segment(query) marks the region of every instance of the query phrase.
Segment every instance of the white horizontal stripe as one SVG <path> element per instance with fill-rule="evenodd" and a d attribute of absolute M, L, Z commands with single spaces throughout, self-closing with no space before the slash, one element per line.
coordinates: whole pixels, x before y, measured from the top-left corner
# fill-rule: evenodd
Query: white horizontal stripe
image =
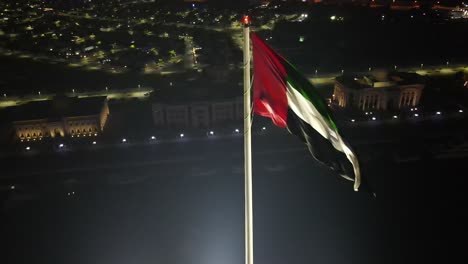
<path fill-rule="evenodd" d="M 342 139 L 340 135 L 336 133 L 329 123 L 318 111 L 314 105 L 288 83 L 287 84 L 287 93 L 288 105 L 295 114 L 305 122 L 309 124 L 313 128 L 321 135 L 325 138 L 329 140 L 335 149 L 345 154 L 346 156 L 353 166 L 355 175 L 354 184 L 354 188 L 357 192 L 361 180 L 359 164 L 357 158 L 351 149 Z"/>

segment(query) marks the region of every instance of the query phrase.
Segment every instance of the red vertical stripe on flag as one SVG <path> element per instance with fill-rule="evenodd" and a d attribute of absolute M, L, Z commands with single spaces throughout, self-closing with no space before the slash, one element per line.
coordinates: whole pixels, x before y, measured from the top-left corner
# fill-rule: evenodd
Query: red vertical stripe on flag
<path fill-rule="evenodd" d="M 287 125 L 287 121 L 288 105 L 286 88 L 286 70 L 282 63 L 283 59 L 262 40 L 254 33 L 252 31 L 251 36 L 253 51 L 253 59 L 254 83 L 253 102 L 254 112 L 259 115 L 271 118 L 274 124 L 280 127 L 285 128 Z"/>

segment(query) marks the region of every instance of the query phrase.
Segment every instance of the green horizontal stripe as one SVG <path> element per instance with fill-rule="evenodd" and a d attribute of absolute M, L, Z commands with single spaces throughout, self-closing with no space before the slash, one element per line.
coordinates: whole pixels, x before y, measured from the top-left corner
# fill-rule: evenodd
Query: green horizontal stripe
<path fill-rule="evenodd" d="M 285 60 L 284 62 L 284 66 L 287 72 L 286 81 L 295 89 L 307 100 L 313 104 L 317 110 L 336 132 L 338 133 L 338 129 L 335 122 L 332 117 L 332 114 L 322 96 L 318 92 L 312 84 L 305 78 L 303 74 L 298 71 L 292 64 Z"/>

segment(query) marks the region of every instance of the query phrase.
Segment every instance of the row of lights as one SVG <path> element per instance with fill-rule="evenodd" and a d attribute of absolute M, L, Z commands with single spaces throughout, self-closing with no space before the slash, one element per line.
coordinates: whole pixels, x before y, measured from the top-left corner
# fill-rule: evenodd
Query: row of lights
<path fill-rule="evenodd" d="M 62 143 L 61 142 L 58 146 L 58 148 L 62 149 L 66 146 Z M 211 136 L 215 135 L 214 134 L 214 131 L 212 130 L 207 133 Z M 233 132 L 237 134 L 240 133 L 240 130 L 236 128 Z M 123 143 L 127 143 L 127 139 L 126 138 L 122 138 L 121 142 Z M 185 136 L 185 134 L 184 133 L 180 133 L 179 136 L 180 138 L 184 138 Z M 150 139 L 151 141 L 155 141 L 156 139 L 156 137 L 155 136 L 151 136 Z M 30 146 L 26 146 L 25 149 L 27 151 L 31 150 L 31 148 Z M 93 140 L 92 145 L 96 145 L 97 143 L 98 142 L 94 141 Z M 261 128 L 262 131 L 265 131 L 266 129 L 265 125 L 264 127 Z"/>
<path fill-rule="evenodd" d="M 83 134 L 85 133 L 81 134 L 76 134 L 70 136 L 72 137 L 76 137 L 74 136 L 79 137 L 81 136 L 86 137 L 87 135 L 88 134 Z M 93 133 L 89 133 L 88 136 L 90 136 L 91 138 L 92 134 Z M 96 133 L 94 133 L 94 136 L 98 136 L 98 134 Z"/>
<path fill-rule="evenodd" d="M 442 112 L 438 111 L 434 114 L 438 115 L 442 115 Z M 419 117 L 419 114 L 418 113 L 414 113 L 413 117 Z M 397 115 L 393 115 L 392 119 L 398 119 L 398 116 Z M 370 119 L 374 121 L 378 119 L 374 116 Z M 463 113 L 463 110 L 461 109 L 458 110 L 459 113 Z M 349 120 L 354 123 L 355 122 L 357 121 L 354 119 Z M 368 113 L 370 112 L 366 112 L 366 115 L 370 114 Z M 411 111 L 414 111 L 412 108 Z M 372 114 L 372 112 L 369 113 Z"/>
<path fill-rule="evenodd" d="M 212 130 L 207 133 L 207 134 L 211 136 L 214 136 L 215 132 Z M 185 134 L 184 133 L 180 133 L 179 136 L 179 138 L 184 138 L 185 136 Z M 120 141 L 122 141 L 122 143 L 126 143 L 128 139 L 124 138 Z M 240 130 L 236 128 L 234 131 L 235 134 L 236 132 L 236 134 L 240 132 Z M 156 140 L 156 137 L 151 135 L 150 140 Z M 262 130 L 266 130 L 266 127 L 262 127 Z"/>

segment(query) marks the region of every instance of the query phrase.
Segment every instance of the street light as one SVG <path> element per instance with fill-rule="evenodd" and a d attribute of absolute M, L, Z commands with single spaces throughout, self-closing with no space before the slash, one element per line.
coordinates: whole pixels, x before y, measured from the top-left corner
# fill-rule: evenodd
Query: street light
<path fill-rule="evenodd" d="M 151 140 L 155 140 L 157 138 L 155 136 L 151 136 Z"/>
<path fill-rule="evenodd" d="M 98 143 L 95 141 L 93 141 L 92 144 L 95 145 Z"/>
<path fill-rule="evenodd" d="M 419 117 L 419 114 L 415 113 L 414 115 L 415 117 Z"/>
<path fill-rule="evenodd" d="M 376 117 L 372 117 L 372 120 L 375 121 L 376 119 Z"/>
<path fill-rule="evenodd" d="M 422 62 L 420 66 L 422 70 L 423 67 L 424 65 Z"/>
<path fill-rule="evenodd" d="M 122 141 L 122 143 L 126 143 L 127 142 L 126 138 L 123 138 Z"/>
<path fill-rule="evenodd" d="M 30 149 L 30 147 L 28 146 L 25 148 L 28 152 Z"/>
<path fill-rule="evenodd" d="M 354 124 L 355 120 L 356 119 L 351 119 L 351 123 L 352 121 Z"/>
<path fill-rule="evenodd" d="M 461 109 L 458 111 L 461 113 L 463 113 L 463 110 Z"/>
<path fill-rule="evenodd" d="M 240 132 L 239 129 L 236 128 L 234 131 L 235 133 L 239 133 Z"/>
<path fill-rule="evenodd" d="M 214 135 L 214 131 L 210 131 L 209 133 L 210 135 Z"/>
<path fill-rule="evenodd" d="M 183 138 L 184 136 L 184 134 L 182 132 L 180 135 L 180 138 Z"/>
<path fill-rule="evenodd" d="M 59 148 L 63 148 L 64 146 L 64 144 L 62 142 L 60 145 L 59 143 Z"/>
<path fill-rule="evenodd" d="M 438 111 L 437 110 L 436 115 L 441 115 L 441 113 L 442 112 Z"/>

